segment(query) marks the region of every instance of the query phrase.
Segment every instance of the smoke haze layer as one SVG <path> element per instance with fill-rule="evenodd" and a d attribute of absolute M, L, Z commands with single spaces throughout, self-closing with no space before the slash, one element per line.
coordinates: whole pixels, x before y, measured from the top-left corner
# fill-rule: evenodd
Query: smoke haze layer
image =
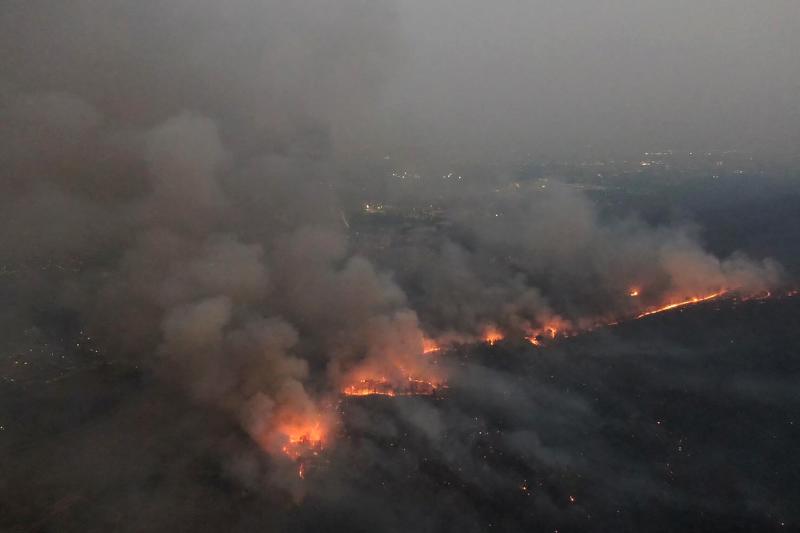
<path fill-rule="evenodd" d="M 151 426 L 153 445 L 141 453 L 154 472 L 177 457 L 187 435 L 202 441 L 186 445 L 196 455 L 210 454 L 234 492 L 243 487 L 271 500 L 300 502 L 309 492 L 318 505 L 348 508 L 336 494 L 370 497 L 344 466 L 357 459 L 398 481 L 404 465 L 381 445 L 410 434 L 446 464 L 461 465 L 454 482 L 480 483 L 488 495 L 520 484 L 506 463 L 483 471 L 468 440 L 474 403 L 485 416 L 504 418 L 513 428 L 497 446 L 512 453 L 532 449 L 527 465 L 580 461 L 532 432 L 533 417 L 549 428 L 592 428 L 592 407 L 541 382 L 520 383 L 511 371 L 424 355 L 427 350 L 483 341 L 488 333 L 537 343 L 546 331 L 575 334 L 693 297 L 766 294 L 787 280 L 778 262 L 737 252 L 720 256 L 707 250 L 692 223 L 654 224 L 634 215 L 605 216 L 584 193 L 562 184 L 517 183 L 505 178 L 487 194 L 488 175 L 454 192 L 428 181 L 388 201 L 445 204 L 436 225 L 384 230 L 388 244 L 377 247 L 349 219 L 362 211 L 361 198 L 383 192 L 365 176 L 375 161 L 437 169 L 456 161 L 508 170 L 526 153 L 601 139 L 615 150 L 627 150 L 631 139 L 673 119 L 679 125 L 648 137 L 651 142 L 674 139 L 689 130 L 692 141 L 748 144 L 757 133 L 718 137 L 708 122 L 725 115 L 729 130 L 753 119 L 744 109 L 762 79 L 768 94 L 781 94 L 800 74 L 781 71 L 788 45 L 797 40 L 782 16 L 797 12 L 794 3 L 746 10 L 760 16 L 756 34 L 770 37 L 751 50 L 755 36 L 737 37 L 747 22 L 720 2 L 710 2 L 690 25 L 643 34 L 633 26 L 667 15 L 653 3 L 641 4 L 621 28 L 614 21 L 630 2 L 616 2 L 584 33 L 565 39 L 575 28 L 546 29 L 546 21 L 589 20 L 599 11 L 584 1 L 565 8 L 513 2 L 495 10 L 482 5 L 348 0 L 343 2 L 252 0 L 146 2 L 81 0 L 63 4 L 10 1 L 0 9 L 0 45 L 5 51 L 0 79 L 0 241 L 5 279 L 3 318 L 25 338 L 51 320 L 80 324 L 57 341 L 72 345 L 76 329 L 113 363 L 142 372 L 146 390 L 135 400 L 120 398 L 120 413 L 87 429 L 87 441 L 174 402 Z M 358 405 L 344 413 L 340 398 L 345 391 L 423 392 L 434 398 L 446 385 L 454 389 L 454 402 L 443 407 L 431 399 L 409 398 L 375 413 Z M 662 88 L 662 75 L 637 75 L 652 56 L 612 60 L 582 50 L 635 50 L 643 42 L 685 76 L 702 70 L 701 80 Z M 743 82 L 696 115 L 697 102 L 730 77 L 728 43 L 744 51 Z M 783 115 L 784 103 L 771 98 L 756 132 L 797 139 L 797 123 Z M 326 449 L 333 473 L 321 490 L 308 490 L 300 457 Z M 697 65 L 679 63 L 685 51 L 670 48 L 673 32 L 686 32 L 684 47 L 706 51 Z M 165 530 L 171 522 L 145 495 L 132 493 L 130 509 L 147 500 L 149 519 Z M 726 30 L 706 43 L 702 22 L 714 20 Z M 97 463 L 110 470 L 123 446 L 117 443 Z M 75 463 L 54 467 L 56 478 L 76 476 Z M 343 424 L 366 436 L 359 443 L 341 437 Z M 401 519 L 405 506 L 399 503 L 377 526 Z M 655 103 L 642 114 L 646 102 L 626 97 L 649 91 Z M 549 495 L 536 504 L 547 513 L 560 495 Z M 80 437 L 71 437 L 69 449 L 83 450 Z M 574 123 L 589 107 L 587 127 Z M 441 529 L 419 516 L 420 528 Z M 680 2 L 677 11 L 688 15 L 694 8 Z M 702 68 L 721 64 L 719 77 Z M 758 58 L 779 54 L 755 69 Z M 175 490 L 185 474 L 179 464 Z M 102 493 L 102 480 L 87 483 Z M 581 110 L 569 110 L 589 94 Z M 520 403 L 535 414 L 517 413 Z"/>

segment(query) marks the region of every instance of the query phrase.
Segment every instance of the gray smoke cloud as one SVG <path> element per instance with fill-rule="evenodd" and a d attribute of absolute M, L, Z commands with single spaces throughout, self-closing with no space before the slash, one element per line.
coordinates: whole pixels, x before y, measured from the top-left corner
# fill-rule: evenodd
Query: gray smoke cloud
<path fill-rule="evenodd" d="M 763 293 L 779 285 L 784 274 L 780 265 L 771 259 L 756 261 L 739 252 L 721 259 L 702 248 L 695 228 L 688 226 L 652 226 L 633 216 L 602 216 L 586 196 L 567 186 L 552 182 L 542 190 L 537 182 L 486 197 L 486 193 L 462 196 L 448 214 L 448 229 L 435 233 L 419 231 L 385 254 L 384 264 L 394 267 L 403 286 L 409 287 L 412 302 L 425 322 L 446 338 L 449 331 L 480 336 L 487 325 L 499 326 L 505 333 L 525 334 L 550 324 L 561 330 L 582 329 L 636 315 L 649 308 L 724 291 L 739 291 L 747 295 Z M 638 297 L 629 296 L 634 288 Z"/>
<path fill-rule="evenodd" d="M 354 3 L 333 8 L 323 1 L 291 6 L 278 2 L 177 2 L 161 5 L 84 1 L 68 7 L 41 3 L 9 5 L 2 27 L 16 36 L 5 44 L 16 50 L 2 86 L 3 246 L 13 267 L 44 270 L 19 297 L 30 309 L 46 302 L 74 309 L 114 356 L 146 365 L 205 404 L 226 410 L 269 452 L 279 452 L 289 436 L 275 430 L 321 416 L 318 401 L 340 387 L 340 380 L 363 360 L 380 360 L 382 351 L 392 348 L 398 359 L 420 356 L 423 338 L 414 313 L 407 308 L 402 291 L 386 276 L 349 250 L 330 186 L 336 181 L 336 160 L 352 148 L 351 131 L 384 76 L 383 61 L 393 55 L 392 12 L 386 5 Z M 25 33 L 33 25 L 53 28 L 53 34 Z"/>

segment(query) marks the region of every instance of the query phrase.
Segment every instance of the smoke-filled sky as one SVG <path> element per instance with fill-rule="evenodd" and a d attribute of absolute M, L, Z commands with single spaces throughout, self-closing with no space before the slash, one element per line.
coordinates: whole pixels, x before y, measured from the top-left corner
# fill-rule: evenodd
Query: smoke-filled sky
<path fill-rule="evenodd" d="M 348 2 L 334 4 L 309 0 L 287 4 L 280 2 L 83 2 L 61 5 L 50 2 L 5 2 L 2 13 L 3 79 L 12 89 L 62 90 L 85 97 L 113 118 L 149 125 L 178 107 L 202 110 L 262 133 L 261 142 L 275 141 L 275 129 L 330 128 L 335 142 L 351 150 L 366 149 L 447 157 L 511 158 L 523 153 L 547 154 L 581 151 L 587 146 L 614 152 L 660 148 L 753 148 L 783 151 L 797 144 L 799 134 L 800 65 L 795 54 L 800 42 L 796 29 L 800 8 L 793 0 L 758 2 L 735 0 L 670 1 L 638 0 L 507 1 L 490 3 L 467 0 Z"/>
<path fill-rule="evenodd" d="M 800 97 L 800 66 L 795 53 L 800 44 L 796 28 L 800 15 L 800 6 L 792 0 L 761 2 L 715 0 L 687 1 L 632 0 L 547 2 L 543 1 L 512 1 L 496 3 L 448 0 L 431 2 L 399 2 L 403 32 L 411 51 L 401 78 L 392 84 L 394 109 L 410 122 L 424 122 L 425 136 L 455 150 L 518 150 L 535 152 L 581 150 L 588 145 L 611 151 L 647 150 L 657 147 L 749 147 L 785 149 L 798 141 L 798 104 Z"/>
<path fill-rule="evenodd" d="M 167 529 L 177 499 L 160 491 L 194 491 L 192 466 L 179 471 L 164 490 L 161 462 L 187 448 L 223 470 L 228 495 L 244 490 L 297 506 L 306 498 L 346 510 L 339 493 L 368 502 L 375 494 L 350 474 L 353 463 L 377 470 L 395 487 L 404 475 L 404 463 L 386 455 L 406 424 L 420 441 L 407 460 L 469 466 L 464 474 L 428 473 L 419 479 L 479 478 L 490 501 L 521 482 L 506 470 L 474 462 L 471 432 L 507 419 L 515 431 L 499 447 L 511 454 L 534 449 L 520 464 L 545 471 L 566 461 L 557 443 L 544 444 L 536 427 L 593 429 L 592 407 L 537 378 L 526 385 L 510 370 L 422 355 L 431 342 L 467 350 L 494 334 L 540 345 L 545 335 L 576 334 L 692 297 L 763 296 L 788 282 L 780 262 L 740 251 L 712 252 L 695 221 L 684 218 L 654 223 L 641 213 L 600 209 L 588 195 L 563 183 L 492 186 L 498 177 L 477 169 L 458 191 L 420 179 L 404 198 L 438 214 L 424 223 L 413 209 L 397 225 L 359 217 L 361 198 L 392 196 L 373 173 L 383 164 L 401 168 L 512 168 L 536 154 L 628 153 L 650 148 L 730 148 L 784 152 L 800 139 L 797 2 L 486 2 L 325 0 L 6 1 L 0 10 L 0 237 L 4 335 L 15 356 L 53 346 L 76 364 L 77 382 L 66 373 L 64 391 L 90 403 L 107 378 L 82 374 L 79 353 L 88 348 L 107 365 L 135 370 L 146 385 L 122 383 L 117 393 L 125 405 L 98 422 L 91 413 L 68 414 L 62 423 L 76 432 L 36 444 L 12 442 L 8 449 L 25 451 L 9 480 L 42 479 L 19 493 L 40 495 L 30 506 L 17 500 L 11 519 L 35 524 L 62 489 L 88 499 L 112 486 L 125 516 L 144 506 L 157 529 Z M 125 429 L 126 439 L 157 444 L 140 452 L 156 476 L 133 480 L 107 457 L 89 458 L 93 442 L 108 444 L 127 420 L 170 406 L 147 430 Z M 449 384 L 455 390 L 451 404 L 414 400 L 382 410 L 340 410 L 342 393 L 368 387 L 429 395 Z M 304 483 L 303 453 L 331 448 L 318 490 Z M 62 447 L 79 458 L 49 479 L 35 464 Z M 413 487 L 393 510 L 397 520 L 418 504 Z M 81 472 L 84 461 L 110 473 L 107 481 Z M 539 509 L 551 514 L 559 497 L 542 492 Z M 111 504 L 101 514 L 109 527 L 120 526 Z M 431 517 L 420 516 L 427 530 L 442 529 Z M 463 494 L 450 494 L 454 508 L 464 503 Z M 30 406 L 52 393 L 36 390 Z"/>

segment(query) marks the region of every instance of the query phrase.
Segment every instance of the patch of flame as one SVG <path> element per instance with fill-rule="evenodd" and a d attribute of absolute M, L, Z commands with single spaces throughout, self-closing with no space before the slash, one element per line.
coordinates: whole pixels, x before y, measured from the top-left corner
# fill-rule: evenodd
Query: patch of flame
<path fill-rule="evenodd" d="M 441 347 L 435 340 L 427 338 L 423 338 L 423 354 L 428 354 L 440 351 Z"/>
<path fill-rule="evenodd" d="M 633 288 L 629 291 L 628 295 L 631 297 L 638 297 L 640 294 L 640 290 L 637 288 Z"/>
<path fill-rule="evenodd" d="M 342 390 L 342 394 L 346 396 L 373 396 L 378 395 L 394 397 L 397 396 L 414 396 L 431 395 L 435 394 L 436 390 L 444 387 L 443 383 L 416 378 L 412 376 L 408 376 L 403 384 L 398 387 L 384 377 L 376 378 L 364 378 L 359 380 L 355 383 L 347 386 Z"/>
<path fill-rule="evenodd" d="M 554 340 L 558 335 L 567 336 L 568 332 L 573 330 L 570 323 L 556 316 L 551 319 L 541 327 L 528 332 L 525 338 L 526 340 L 535 346 L 541 346 L 546 338 L 547 339 Z"/>
<path fill-rule="evenodd" d="M 524 338 L 526 338 L 529 342 L 535 346 L 541 346 L 542 344 L 541 337 L 542 336 L 533 334 Z"/>
<path fill-rule="evenodd" d="M 276 432 L 285 437 L 285 442 L 281 448 L 282 452 L 290 458 L 296 460 L 309 455 L 317 455 L 323 448 L 327 433 L 327 429 L 321 418 L 312 418 L 305 420 L 296 417 L 289 421 L 280 423 L 276 429 Z M 303 468 L 301 464 L 301 473 Z"/>
<path fill-rule="evenodd" d="M 347 386 L 342 390 L 342 394 L 349 396 L 364 396 L 377 395 L 396 396 L 395 392 L 388 381 L 382 377 L 377 379 L 372 379 L 366 378 L 358 380 L 358 382 Z"/>
<path fill-rule="evenodd" d="M 532 332 L 527 335 L 525 339 L 535 346 L 542 346 L 542 341 L 546 338 L 555 339 L 559 332 L 559 330 L 555 327 L 548 326 Z"/>
<path fill-rule="evenodd" d="M 697 296 L 681 301 L 671 303 L 657 308 L 651 309 L 640 314 L 635 317 L 637 319 L 678 308 L 711 300 L 726 294 L 727 291 L 723 290 L 703 296 Z"/>
<path fill-rule="evenodd" d="M 485 329 L 482 337 L 485 343 L 492 345 L 496 344 L 498 342 L 503 340 L 504 336 L 502 332 L 494 326 L 490 326 Z"/>

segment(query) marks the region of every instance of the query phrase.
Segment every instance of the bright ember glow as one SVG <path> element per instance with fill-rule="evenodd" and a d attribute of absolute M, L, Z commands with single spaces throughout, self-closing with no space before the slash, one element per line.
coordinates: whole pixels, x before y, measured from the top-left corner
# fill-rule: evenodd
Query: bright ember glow
<path fill-rule="evenodd" d="M 726 294 L 725 289 L 711 294 L 703 296 L 697 296 L 681 301 L 672 303 L 653 309 L 644 312 L 635 317 L 638 319 L 655 314 L 686 306 L 711 300 Z"/>
<path fill-rule="evenodd" d="M 428 354 L 440 351 L 441 349 L 440 345 L 433 339 L 423 338 L 423 354 Z"/>
<path fill-rule="evenodd" d="M 435 396 L 438 391 L 447 387 L 446 379 L 435 357 L 407 354 L 378 360 L 354 369 L 345 380 L 340 391 L 343 396 Z M 299 409 L 280 410 L 273 420 L 272 428 L 263 434 L 262 446 L 274 452 L 279 452 L 296 462 L 298 477 L 305 479 L 314 463 L 314 457 L 321 453 L 332 434 L 330 430 L 333 420 L 313 406 Z M 541 346 L 553 340 L 591 330 L 602 325 L 613 324 L 617 322 L 573 323 L 556 316 L 547 317 L 541 326 L 528 331 L 524 339 L 536 346 Z M 713 293 L 691 297 L 678 301 L 672 300 L 660 306 L 647 309 L 628 319 L 636 319 L 716 299 L 727 294 L 734 294 L 734 290 L 722 289 Z M 497 326 L 491 325 L 484 329 L 481 339 L 492 346 L 506 337 Z M 423 354 L 442 351 L 442 346 L 432 339 L 422 338 Z M 741 297 L 743 300 L 769 298 L 773 294 L 765 291 L 754 295 Z M 627 295 L 632 297 L 639 296 L 640 290 L 633 287 Z M 787 296 L 800 295 L 800 290 L 786 292 Z"/>
<path fill-rule="evenodd" d="M 550 319 L 542 326 L 527 333 L 525 339 L 535 346 L 541 346 L 546 339 L 554 340 L 558 335 L 566 336 L 575 329 L 570 323 L 556 316 Z"/>
<path fill-rule="evenodd" d="M 435 341 L 420 335 L 422 354 L 416 349 L 389 350 L 364 360 L 342 377 L 340 393 L 345 396 L 372 396 L 376 395 L 391 396 L 434 395 L 438 389 L 445 387 L 446 379 L 442 368 L 438 364 L 438 357 L 431 355 L 441 350 L 441 346 Z"/>
<path fill-rule="evenodd" d="M 504 339 L 504 335 L 495 327 L 491 326 L 484 330 L 483 337 L 484 342 L 490 344 L 488 345 L 493 345 L 498 342 Z"/>
<path fill-rule="evenodd" d="M 529 334 L 525 339 L 535 346 L 541 346 L 544 339 L 548 338 L 551 339 L 555 339 L 558 334 L 559 330 L 555 327 L 550 326 L 546 326 Z"/>
<path fill-rule="evenodd" d="M 342 394 L 349 396 L 371 396 L 375 395 L 392 396 L 414 396 L 431 395 L 435 394 L 436 390 L 443 387 L 443 384 L 416 378 L 409 376 L 400 386 L 396 386 L 384 377 L 381 377 L 376 379 L 364 378 L 353 384 L 349 385 L 342 390 Z"/>
<path fill-rule="evenodd" d="M 300 418 L 296 418 L 291 421 L 280 424 L 276 432 L 285 437 L 285 442 L 281 448 L 282 452 L 292 459 L 296 460 L 309 455 L 317 455 L 323 448 L 326 437 L 327 430 L 324 424 L 320 418 L 313 418 L 306 420 Z"/>
<path fill-rule="evenodd" d="M 395 396 L 396 394 L 390 383 L 385 378 L 373 379 L 369 379 L 365 378 L 360 380 L 356 383 L 347 386 L 342 390 L 342 394 L 349 396 L 361 396 L 378 395 Z"/>

